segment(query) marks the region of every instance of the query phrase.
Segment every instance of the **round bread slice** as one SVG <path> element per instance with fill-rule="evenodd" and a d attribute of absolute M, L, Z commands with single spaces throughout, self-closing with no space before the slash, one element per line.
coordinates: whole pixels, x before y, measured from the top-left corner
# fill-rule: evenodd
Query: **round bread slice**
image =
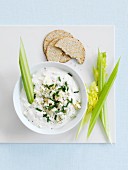
<path fill-rule="evenodd" d="M 85 51 L 84 47 L 80 41 L 74 38 L 68 37 L 66 37 L 61 39 L 54 45 L 59 48 L 64 52 L 65 52 L 65 54 L 70 56 L 71 58 L 75 58 L 78 62 L 79 64 L 83 64 L 83 63 L 85 59 Z"/>
<path fill-rule="evenodd" d="M 56 39 L 60 39 L 66 37 L 73 37 L 71 34 L 63 30 L 55 30 L 51 32 L 47 35 L 46 36 L 43 43 L 43 50 L 46 55 L 46 52 L 48 45 L 52 40 L 58 38 Z"/>
<path fill-rule="evenodd" d="M 52 61 L 64 63 L 70 60 L 71 58 L 67 55 L 60 49 L 56 47 L 55 46 L 55 45 L 58 40 L 59 39 L 55 39 L 51 41 L 48 46 L 46 52 L 46 56 L 48 61 Z"/>

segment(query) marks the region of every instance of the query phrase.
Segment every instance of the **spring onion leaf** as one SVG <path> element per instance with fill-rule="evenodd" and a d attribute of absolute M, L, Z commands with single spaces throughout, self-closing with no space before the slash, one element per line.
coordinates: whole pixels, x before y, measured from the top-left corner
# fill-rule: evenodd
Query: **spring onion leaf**
<path fill-rule="evenodd" d="M 28 63 L 27 59 L 26 54 L 22 40 L 21 38 L 20 41 L 20 46 L 19 61 L 20 69 L 23 83 L 27 98 L 29 103 L 31 104 L 34 100 L 34 96 L 33 85 L 31 76 L 30 71 L 28 64 Z"/>
<path fill-rule="evenodd" d="M 99 115 L 106 99 L 109 92 L 113 84 L 118 72 L 119 62 L 120 64 L 120 59 L 119 59 L 109 78 L 104 87 L 99 97 L 99 99 L 96 105 L 96 106 L 92 112 L 92 114 L 89 126 L 87 137 L 89 137 L 94 127 L 98 117 L 99 117 Z"/>

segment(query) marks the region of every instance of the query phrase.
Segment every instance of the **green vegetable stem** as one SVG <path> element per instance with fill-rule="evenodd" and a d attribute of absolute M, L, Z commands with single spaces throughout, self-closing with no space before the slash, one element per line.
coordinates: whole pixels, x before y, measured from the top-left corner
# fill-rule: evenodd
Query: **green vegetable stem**
<path fill-rule="evenodd" d="M 34 96 L 33 85 L 31 76 L 30 71 L 28 64 L 28 63 L 27 59 L 26 54 L 22 40 L 21 38 L 20 40 L 20 46 L 19 59 L 19 63 L 21 74 L 22 80 L 26 94 L 28 101 L 30 104 L 34 101 Z"/>

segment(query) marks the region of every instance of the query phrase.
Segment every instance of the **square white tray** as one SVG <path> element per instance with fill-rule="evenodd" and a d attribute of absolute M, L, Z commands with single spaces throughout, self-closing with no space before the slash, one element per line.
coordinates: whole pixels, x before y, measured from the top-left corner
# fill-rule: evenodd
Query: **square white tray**
<path fill-rule="evenodd" d="M 78 125 L 70 131 L 61 135 L 51 136 L 37 134 L 31 131 L 24 126 L 19 119 L 14 109 L 12 99 L 14 86 L 20 74 L 18 62 L 19 53 L 20 37 L 21 36 L 23 40 L 25 47 L 30 67 L 38 63 L 46 60 L 44 55 L 42 51 L 42 44 L 43 40 L 47 33 L 53 30 L 58 29 L 64 29 L 72 34 L 83 43 L 86 49 L 86 59 L 84 64 L 82 65 L 77 64 L 73 59 L 66 64 L 76 69 L 82 77 L 85 82 L 89 85 L 93 81 L 92 68 L 96 63 L 97 53 L 99 47 L 101 51 L 106 51 L 107 53 L 108 73 L 110 74 L 112 70 L 114 63 L 114 26 L 1 26 L 0 29 L 0 102 L 0 143 L 107 143 L 106 137 L 102 127 L 99 120 L 97 123 L 89 139 L 86 139 L 87 126 L 85 126 L 79 136 L 78 140 L 75 140 L 76 133 L 78 128 Z M 115 113 L 115 104 L 114 85 L 110 92 L 107 100 L 108 116 L 112 141 L 115 144 L 115 124 L 116 120 Z"/>

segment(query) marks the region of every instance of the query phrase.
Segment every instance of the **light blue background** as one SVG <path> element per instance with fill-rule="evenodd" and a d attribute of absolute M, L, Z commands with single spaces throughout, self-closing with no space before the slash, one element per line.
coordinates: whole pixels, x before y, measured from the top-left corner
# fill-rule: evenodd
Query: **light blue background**
<path fill-rule="evenodd" d="M 128 1 L 126 0 L 67 0 L 63 1 L 55 0 L 12 0 L 0 0 L 0 25 L 7 24 L 5 25 L 14 24 L 82 24 L 87 24 L 91 25 L 96 24 L 96 25 L 101 24 L 111 24 L 116 26 L 116 59 L 120 56 L 122 56 L 119 74 L 116 83 L 117 127 L 117 142 L 115 145 L 95 144 L 97 145 L 85 144 L 43 144 L 37 145 L 39 144 L 0 144 L 0 170 L 29 170 L 27 169 L 36 170 L 42 169 L 45 170 L 88 170 L 128 170 L 128 108 L 127 110 L 128 102 L 128 56 Z"/>

